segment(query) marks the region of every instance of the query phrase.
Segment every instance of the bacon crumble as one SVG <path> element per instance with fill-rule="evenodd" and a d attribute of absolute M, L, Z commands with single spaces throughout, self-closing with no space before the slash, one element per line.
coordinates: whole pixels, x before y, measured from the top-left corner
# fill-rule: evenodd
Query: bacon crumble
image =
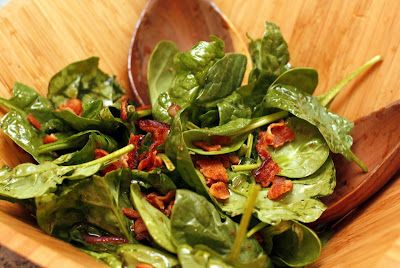
<path fill-rule="evenodd" d="M 43 138 L 43 143 L 46 144 L 56 142 L 58 140 L 56 136 L 53 134 L 47 134 L 49 135 L 45 135 Z"/>
<path fill-rule="evenodd" d="M 214 145 L 209 143 L 205 141 L 196 141 L 192 142 L 192 144 L 197 147 L 204 150 L 205 151 L 220 151 L 222 147 L 221 146 L 220 144 L 214 144 Z"/>
<path fill-rule="evenodd" d="M 27 116 L 27 120 L 28 120 L 30 124 L 38 130 L 41 130 L 41 125 L 39 121 L 31 114 L 28 114 Z"/>
<path fill-rule="evenodd" d="M 84 235 L 83 238 L 84 239 L 86 243 L 93 244 L 100 244 L 104 243 L 113 244 L 124 244 L 129 242 L 127 239 L 119 237 L 111 236 L 100 236 Z"/>
<path fill-rule="evenodd" d="M 128 98 L 125 94 L 125 96 L 121 97 L 121 110 L 120 117 L 122 121 L 127 121 L 128 117 L 127 107 L 128 105 Z"/>
<path fill-rule="evenodd" d="M 267 197 L 271 200 L 277 200 L 281 198 L 291 191 L 293 187 L 293 184 L 291 180 L 288 180 L 284 178 L 278 176 L 273 180 L 272 185 L 268 192 Z"/>
<path fill-rule="evenodd" d="M 209 190 L 211 195 L 220 200 L 225 200 L 229 198 L 230 196 L 229 190 L 227 184 L 223 182 L 219 181 L 220 182 L 213 183 L 210 188 Z"/>
<path fill-rule="evenodd" d="M 80 116 L 83 110 L 82 102 L 81 100 L 76 98 L 71 98 L 73 99 L 69 99 L 64 103 L 59 105 L 59 109 L 62 110 L 68 110 L 79 116 Z"/>

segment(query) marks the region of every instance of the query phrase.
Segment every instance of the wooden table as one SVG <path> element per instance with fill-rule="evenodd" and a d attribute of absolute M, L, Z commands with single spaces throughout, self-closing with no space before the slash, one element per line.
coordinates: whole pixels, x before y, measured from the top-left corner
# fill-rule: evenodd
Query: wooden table
<path fill-rule="evenodd" d="M 400 22 L 399 16 L 400 0 L 359 0 L 355 1 L 335 0 L 326 1 L 314 0 L 249 0 L 245 1 L 227 0 L 215 0 L 216 3 L 244 36 L 246 32 L 255 37 L 262 35 L 264 20 L 271 20 L 280 25 L 291 51 L 291 63 L 296 66 L 310 66 L 318 69 L 321 79 L 316 93 L 322 92 L 337 82 L 345 75 L 376 54 L 383 54 L 384 62 L 369 72 L 369 75 L 352 83 L 333 103 L 333 110 L 351 119 L 357 118 L 400 98 L 399 80 L 400 70 Z M 57 71 L 68 63 L 94 55 L 101 57 L 101 67 L 107 72 L 116 74 L 123 85 L 127 87 L 127 56 L 131 33 L 145 1 L 141 0 L 31 0 L 12 0 L 0 12 L 0 95 L 8 97 L 14 81 L 19 81 L 33 86 L 42 93 L 46 94 L 48 79 Z M 344 267 L 362 267 L 373 266 L 380 261 L 380 267 L 400 266 L 400 260 L 400 181 L 396 180 L 341 227 L 325 249 L 322 258 L 315 266 L 330 267 L 339 264 Z M 93 267 L 101 265 L 72 247 L 45 235 L 29 222 L 19 208 L 1 202 L 0 211 L 0 243 L 42 265 L 49 267 Z M 0 137 L 0 163 L 12 166 L 30 159 L 8 139 Z"/>

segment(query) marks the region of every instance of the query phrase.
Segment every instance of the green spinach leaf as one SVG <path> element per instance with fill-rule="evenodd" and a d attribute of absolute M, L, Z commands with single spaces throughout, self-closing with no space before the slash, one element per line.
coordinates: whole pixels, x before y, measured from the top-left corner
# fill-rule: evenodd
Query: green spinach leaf
<path fill-rule="evenodd" d="M 111 268 L 122 268 L 124 267 L 122 262 L 118 256 L 114 253 L 100 252 L 91 251 L 87 250 L 81 250 L 83 251 L 89 255 L 105 263 Z"/>
<path fill-rule="evenodd" d="M 294 117 L 292 117 L 287 120 L 289 129 L 290 128 L 295 132 L 295 139 L 281 147 L 275 149 L 270 146 L 268 150 L 271 156 L 281 169 L 279 175 L 291 178 L 302 178 L 310 175 L 317 171 L 326 161 L 329 155 L 329 148 L 324 139 L 321 135 L 316 127 L 301 119 Z"/>

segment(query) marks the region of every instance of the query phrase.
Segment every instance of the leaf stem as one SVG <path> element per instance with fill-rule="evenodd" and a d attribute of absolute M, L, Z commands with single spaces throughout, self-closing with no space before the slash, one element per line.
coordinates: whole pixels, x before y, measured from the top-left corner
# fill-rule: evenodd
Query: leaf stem
<path fill-rule="evenodd" d="M 364 172 L 368 172 L 368 168 L 363 161 L 356 156 L 351 150 L 349 150 L 350 158 L 350 160 L 354 161 L 361 169 Z"/>
<path fill-rule="evenodd" d="M 201 128 L 197 126 L 197 125 L 190 121 L 188 121 L 186 125 L 189 130 L 194 129 L 199 129 Z"/>
<path fill-rule="evenodd" d="M 259 231 L 267 226 L 268 226 L 268 224 L 263 222 L 261 222 L 259 223 L 250 230 L 247 232 L 247 236 L 248 238 L 250 237 Z"/>
<path fill-rule="evenodd" d="M 329 105 L 341 90 L 351 81 L 362 73 L 370 68 L 380 61 L 382 61 L 382 57 L 380 55 L 376 55 L 357 69 L 349 74 L 336 85 L 325 93 L 317 97 L 323 107 L 328 107 Z"/>
<path fill-rule="evenodd" d="M 160 153 L 156 155 L 161 158 L 161 159 L 164 163 L 168 171 L 173 171 L 175 170 L 175 166 L 171 160 L 170 160 L 168 156 L 162 153 Z"/>
<path fill-rule="evenodd" d="M 137 112 L 139 118 L 145 117 L 151 115 L 152 113 L 152 109 L 147 109 L 143 110 L 136 111 L 136 114 Z"/>
<path fill-rule="evenodd" d="M 231 167 L 233 171 L 250 171 L 258 168 L 259 166 L 260 168 L 261 163 L 255 163 L 257 164 L 252 164 L 236 165 L 232 165 Z"/>
<path fill-rule="evenodd" d="M 84 163 L 71 166 L 69 167 L 76 168 L 80 168 L 94 165 L 99 164 L 107 165 L 112 160 L 133 150 L 134 149 L 134 145 L 130 144 L 126 146 L 107 155 L 103 157 L 93 160 L 89 162 Z"/>
<path fill-rule="evenodd" d="M 253 185 L 249 193 L 246 203 L 244 212 L 242 216 L 238 230 L 233 244 L 230 253 L 227 258 L 230 263 L 235 263 L 235 261 L 239 255 L 242 243 L 246 236 L 246 232 L 255 206 L 258 194 L 261 189 L 260 185 L 254 184 L 256 185 Z"/>
<path fill-rule="evenodd" d="M 254 136 L 250 133 L 249 133 L 247 141 L 247 150 L 245 156 L 246 158 L 250 158 L 253 145 L 253 140 Z"/>
<path fill-rule="evenodd" d="M 288 112 L 284 111 L 280 111 L 280 112 L 275 113 L 263 116 L 263 117 L 256 118 L 252 120 L 249 125 L 241 129 L 237 132 L 236 131 L 235 136 L 240 136 L 260 127 L 278 120 L 284 118 L 288 116 Z"/>

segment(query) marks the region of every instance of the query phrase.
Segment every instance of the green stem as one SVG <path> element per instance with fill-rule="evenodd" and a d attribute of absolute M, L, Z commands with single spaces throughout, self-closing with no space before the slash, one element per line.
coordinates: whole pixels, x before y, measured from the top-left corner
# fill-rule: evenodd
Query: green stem
<path fill-rule="evenodd" d="M 68 167 L 77 168 L 81 168 L 94 165 L 101 164 L 106 165 L 112 162 L 111 160 L 113 160 L 133 150 L 134 149 L 134 145 L 130 144 L 126 146 L 107 155 L 103 157 L 93 160 L 92 161 L 76 165 L 70 166 Z"/>
<path fill-rule="evenodd" d="M 236 236 L 229 255 L 228 256 L 228 262 L 233 263 L 235 263 L 235 260 L 238 258 L 243 240 L 245 239 L 247 230 L 256 202 L 258 194 L 261 189 L 261 187 L 260 186 L 255 184 L 251 189 L 248 196 L 246 203 L 245 209 L 240 222 L 239 228 L 236 234 Z"/>
<path fill-rule="evenodd" d="M 325 93 L 317 97 L 322 106 L 326 107 L 330 106 L 329 105 L 341 90 L 351 81 L 362 73 L 370 68 L 382 60 L 382 56 L 378 55 L 372 58 L 363 65 L 348 75 L 335 86 L 329 90 Z"/>
<path fill-rule="evenodd" d="M 250 124 L 236 132 L 234 136 L 240 136 L 244 134 L 246 134 L 253 130 L 265 125 L 276 121 L 280 119 L 282 119 L 288 116 L 288 112 L 284 111 L 282 111 L 275 113 L 271 114 L 258 118 L 254 119 Z"/>
<path fill-rule="evenodd" d="M 248 238 L 250 237 L 259 231 L 267 226 L 268 226 L 268 224 L 263 222 L 261 222 L 259 223 L 250 230 L 247 232 L 247 236 Z"/>
<path fill-rule="evenodd" d="M 247 150 L 245 156 L 246 158 L 250 158 L 251 157 L 251 153 L 253 145 L 253 140 L 254 136 L 250 133 L 249 133 L 247 141 Z"/>
<path fill-rule="evenodd" d="M 160 153 L 156 155 L 161 158 L 161 159 L 164 163 L 168 171 L 174 171 L 175 169 L 175 167 L 173 163 L 169 158 L 168 156 L 162 153 Z"/>
<path fill-rule="evenodd" d="M 197 126 L 197 125 L 190 121 L 188 121 L 186 125 L 186 126 L 189 130 L 194 129 L 199 129 L 201 128 Z"/>
<path fill-rule="evenodd" d="M 364 172 L 368 172 L 368 168 L 363 161 L 356 156 L 351 150 L 349 150 L 350 152 L 350 160 L 354 161 L 361 169 Z"/>
<path fill-rule="evenodd" d="M 231 167 L 233 171 L 250 171 L 258 168 L 259 166 L 260 168 L 261 163 L 255 163 L 257 164 L 252 164 L 236 165 L 232 165 Z"/>
<path fill-rule="evenodd" d="M 144 110 L 136 111 L 138 115 L 139 118 L 145 117 L 151 115 L 152 113 L 152 109 L 148 109 Z"/>

